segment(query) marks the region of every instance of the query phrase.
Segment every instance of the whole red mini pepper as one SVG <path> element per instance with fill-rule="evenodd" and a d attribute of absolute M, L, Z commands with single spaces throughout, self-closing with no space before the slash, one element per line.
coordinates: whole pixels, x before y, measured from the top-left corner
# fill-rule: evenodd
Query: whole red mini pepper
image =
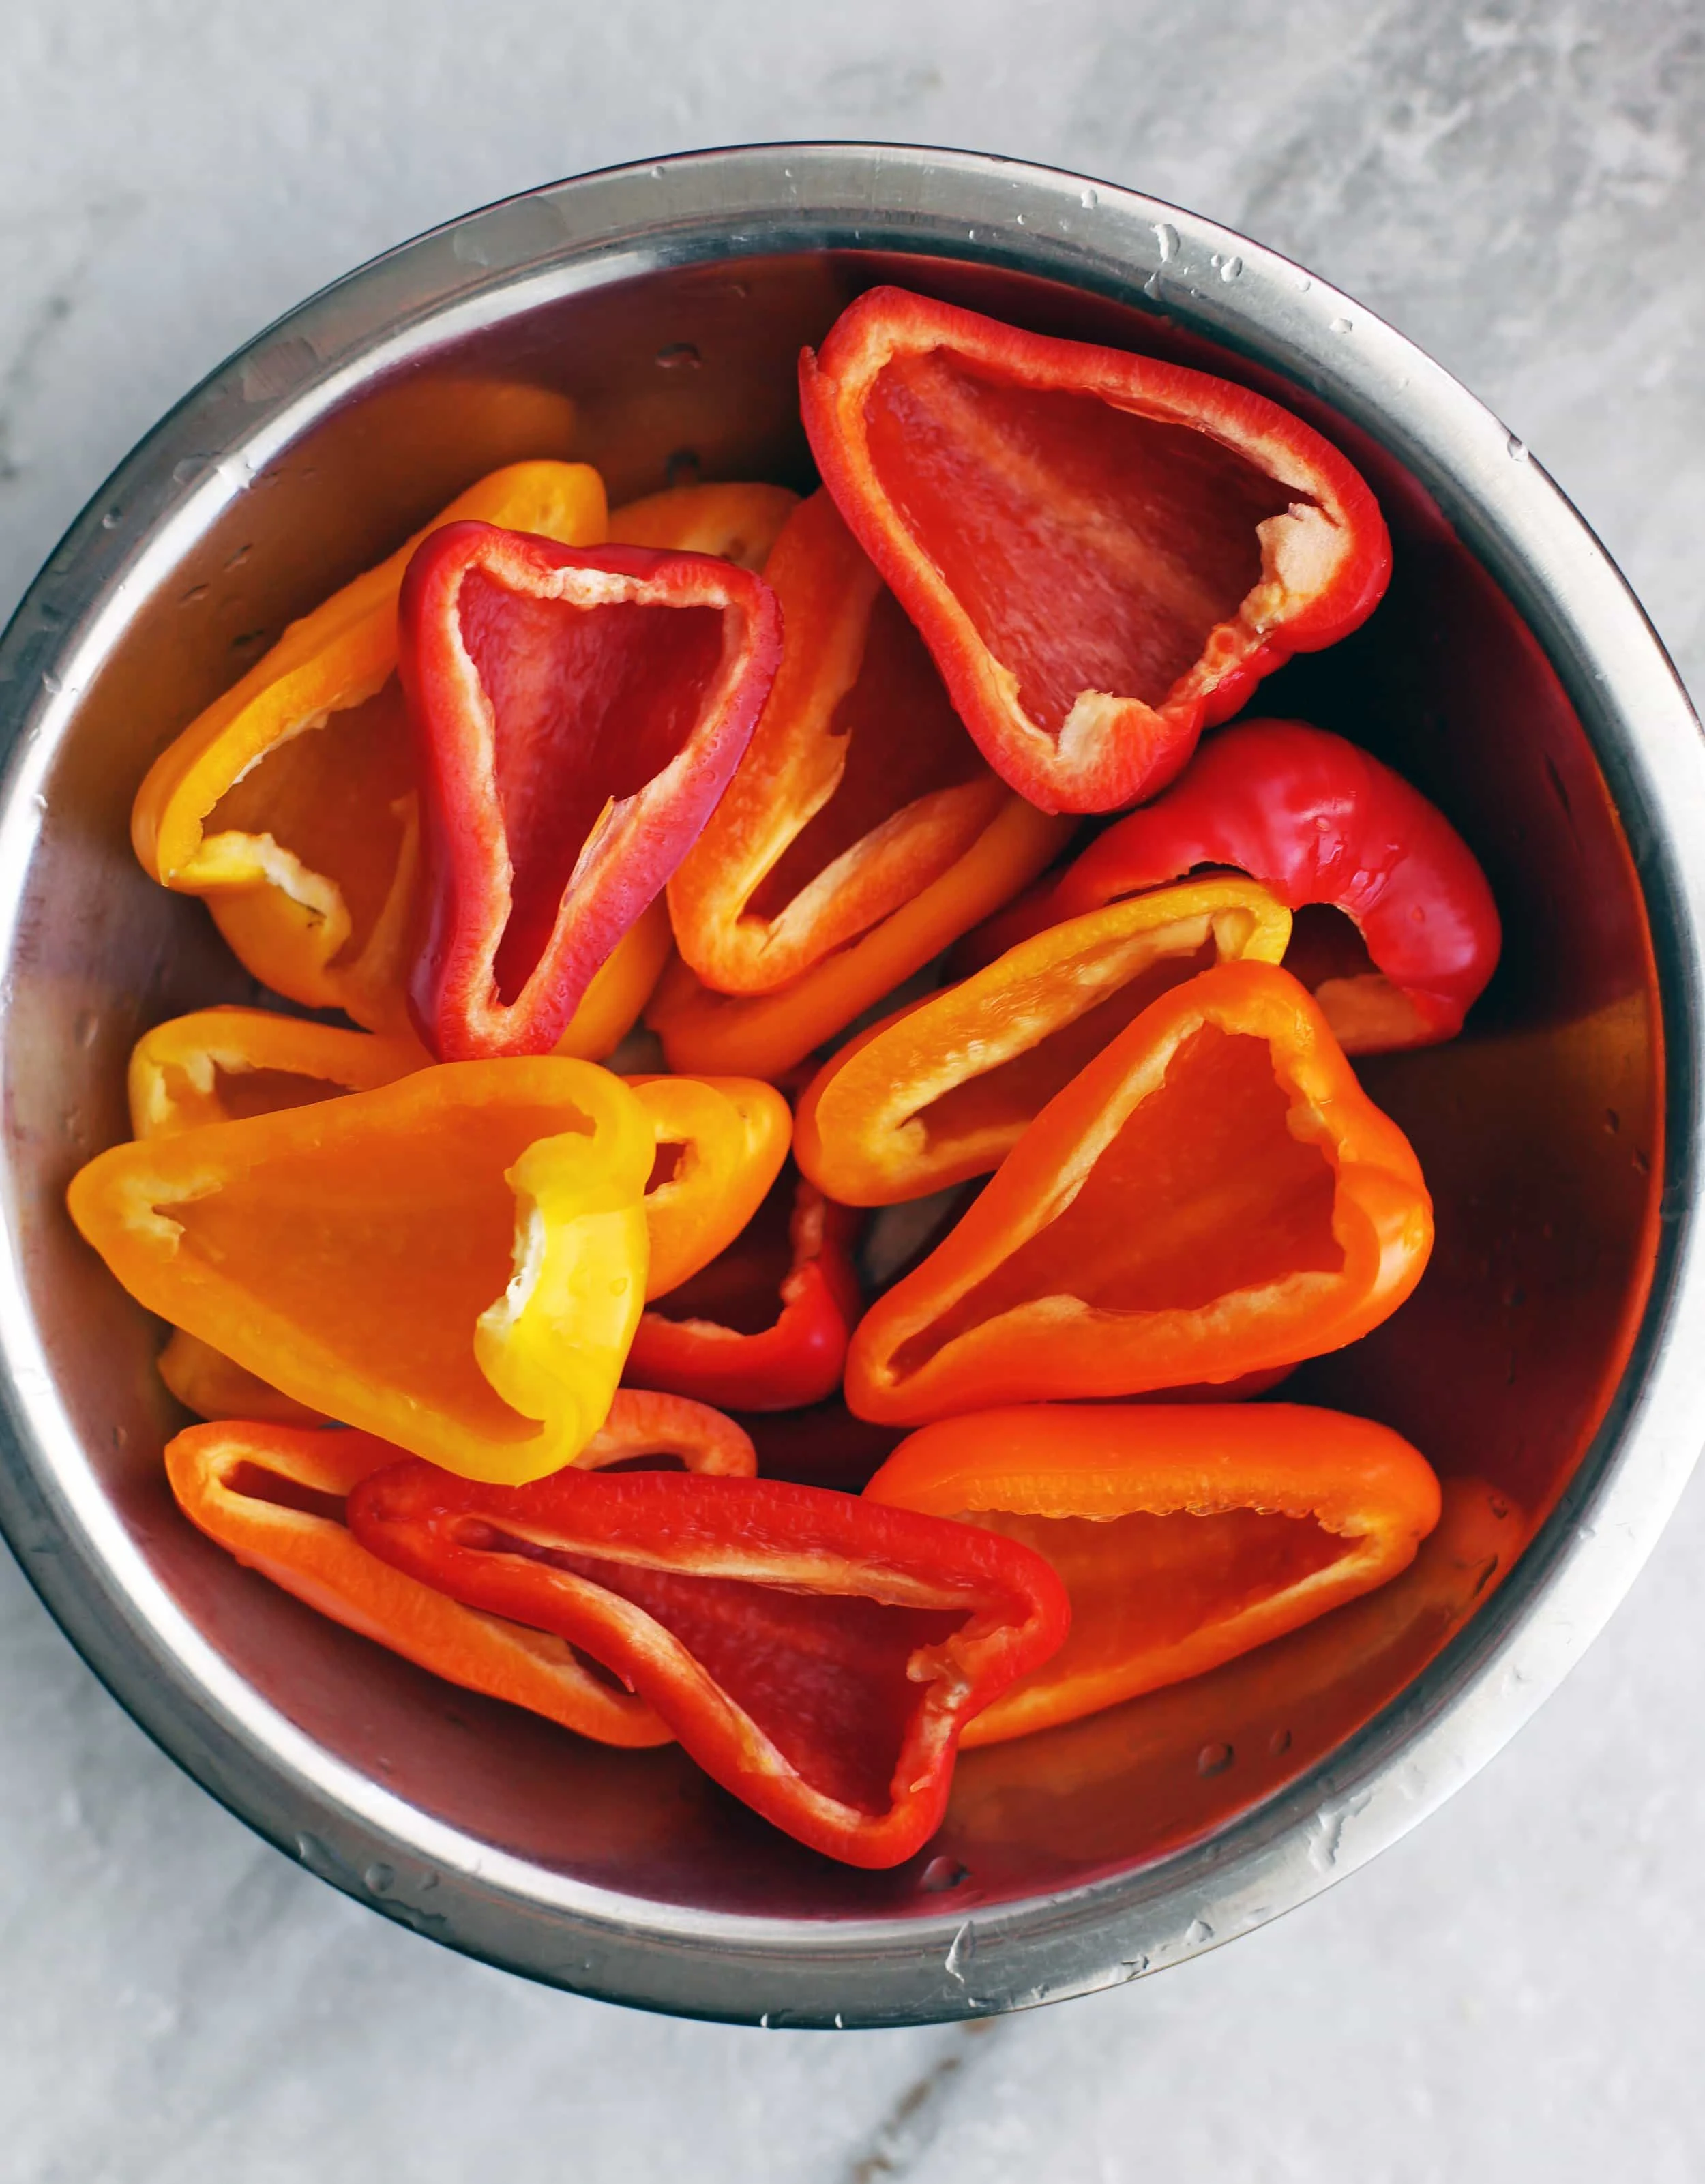
<path fill-rule="evenodd" d="M 998 954 L 1025 935 L 1129 895 L 1164 886 L 1201 866 L 1231 866 L 1250 874 L 1293 911 L 1323 904 L 1344 913 L 1358 930 L 1373 968 L 1323 962 L 1315 976 L 1290 952 L 1284 960 L 1310 985 L 1340 1045 L 1348 1052 L 1372 1052 L 1433 1044 L 1453 1037 L 1497 965 L 1501 921 L 1487 882 L 1472 852 L 1442 814 L 1397 773 L 1344 738 L 1296 721 L 1262 720 L 1240 723 L 1206 740 L 1181 777 L 1159 798 L 1103 833 L 1061 876 L 972 936 L 976 955 Z"/>
<path fill-rule="evenodd" d="M 761 577 L 711 557 L 612 545 L 586 550 L 464 521 L 433 532 L 410 560 L 398 604 L 399 669 L 415 734 L 424 806 L 426 928 L 410 984 L 410 1004 L 423 1036 L 442 1060 L 550 1050 L 593 975 L 663 887 L 710 815 L 746 747 L 780 660 L 780 611 Z"/>
<path fill-rule="evenodd" d="M 1155 793 L 1183 767 L 1201 729 L 1232 716 L 1261 678 L 1293 654 L 1328 646 L 1363 621 L 1382 595 L 1390 571 L 1390 539 L 1373 496 L 1351 464 L 1316 431 L 1268 398 L 1229 382 L 1146 357 L 1031 333 L 912 292 L 882 287 L 858 298 L 800 366 L 803 420 L 821 473 L 844 518 L 925 639 L 961 716 L 997 773 L 1044 811 L 1111 811 Z"/>
<path fill-rule="evenodd" d="M 816 1403 L 839 1388 L 850 1336 L 863 1306 L 853 1257 L 861 1225 L 861 1214 L 832 1201 L 788 1168 L 741 1234 L 705 1268 L 643 1314 L 623 1372 L 627 1385 L 665 1390 L 727 1409 L 755 1412 L 787 1410 Z"/>
<path fill-rule="evenodd" d="M 476 1489 L 415 1461 L 376 1473 L 356 1486 L 347 1504 L 350 1529 L 366 1549 L 453 1599 L 564 1638 L 612 1670 L 671 1728 L 688 1752 L 721 1785 L 799 1841 L 856 1867 L 888 1868 L 913 1854 L 940 1824 L 964 1724 L 1060 1646 L 1070 1620 L 1065 1589 L 1039 1554 L 996 1534 L 825 1490 L 770 1480 L 562 1472 L 526 1490 Z"/>

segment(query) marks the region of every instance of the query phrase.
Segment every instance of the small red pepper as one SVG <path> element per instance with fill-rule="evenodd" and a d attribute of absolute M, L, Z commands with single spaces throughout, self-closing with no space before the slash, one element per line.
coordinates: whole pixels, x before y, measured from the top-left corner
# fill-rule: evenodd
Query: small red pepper
<path fill-rule="evenodd" d="M 782 1174 L 744 1232 L 705 1268 L 644 1313 L 627 1357 L 623 1379 L 629 1385 L 660 1390 L 727 1409 L 761 1412 L 788 1410 L 817 1402 L 839 1388 L 850 1336 L 863 1307 L 853 1256 L 862 1223 L 858 1212 L 829 1201 L 789 1168 Z"/>
<path fill-rule="evenodd" d="M 442 1060 L 549 1051 L 596 972 L 663 887 L 710 815 L 746 747 L 780 660 L 780 611 L 762 578 L 712 557 L 610 545 L 584 550 L 471 521 L 433 532 L 410 560 L 398 604 L 399 667 L 415 738 L 424 805 L 426 921 L 410 997 L 422 1035 Z"/>
<path fill-rule="evenodd" d="M 671 1728 L 688 1752 L 724 1787 L 800 1841 L 856 1867 L 889 1868 L 913 1854 L 939 1825 L 960 1735 L 967 1722 L 1060 1646 L 1070 1620 L 1065 1589 L 1040 1555 L 997 1534 L 810 1487 L 761 1479 L 706 1479 L 663 1473 L 604 1475 L 569 1469 L 521 1490 L 475 1487 L 415 1461 L 371 1475 L 349 1496 L 348 1524 L 365 1548 L 453 1599 L 564 1638 L 614 1671 Z"/>
<path fill-rule="evenodd" d="M 1155 793 L 1180 771 L 1202 729 L 1232 716 L 1261 679 L 1293 654 L 1328 646 L 1363 621 L 1382 595 L 1391 565 L 1387 531 L 1371 492 L 1348 461 L 1317 432 L 1267 398 L 1225 381 L 1147 357 L 1034 334 L 900 289 L 881 287 L 860 297 L 801 364 L 802 417 L 820 471 L 844 518 L 921 632 L 972 735 L 1006 783 L 1045 811 L 1111 811 Z"/>
<path fill-rule="evenodd" d="M 1250 874 L 1293 911 L 1323 904 L 1342 912 L 1357 927 L 1373 968 L 1323 961 L 1305 978 L 1346 1052 L 1375 1052 L 1427 1045 L 1453 1038 L 1497 965 L 1501 926 L 1490 888 L 1472 852 L 1440 812 L 1397 773 L 1344 738 L 1298 722 L 1263 720 L 1240 723 L 1207 740 L 1181 778 L 1161 797 L 1102 833 L 1057 880 L 992 921 L 971 942 L 978 956 L 1011 947 L 1022 935 L 1173 881 L 1201 866 L 1231 866 Z M 1302 975 L 1294 942 L 1285 964 Z"/>

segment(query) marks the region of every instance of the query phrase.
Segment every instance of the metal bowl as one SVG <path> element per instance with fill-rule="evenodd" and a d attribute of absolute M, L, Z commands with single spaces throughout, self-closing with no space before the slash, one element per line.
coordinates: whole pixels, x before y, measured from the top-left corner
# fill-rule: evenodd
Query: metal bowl
<path fill-rule="evenodd" d="M 9 755 L 0 811 L 0 933 L 6 1145 L 0 1334 L 6 1417 L 0 1518 L 47 1606 L 123 1705 L 212 1793 L 324 1879 L 451 1946 L 579 1991 L 685 2013 L 779 2024 L 890 2025 L 966 2015 L 1095 1989 L 1178 1960 L 1300 1903 L 1419 1819 L 1513 1734 L 1602 1624 L 1652 1544 L 1705 1438 L 1705 1363 L 1678 1331 L 1705 1322 L 1697 1217 L 1705 745 L 1663 650 L 1596 541 L 1517 440 L 1443 371 L 1357 304 L 1262 248 L 1167 205 L 1034 167 L 902 148 L 818 146 L 713 153 L 585 178 L 497 206 L 410 243 L 303 305 L 205 382 L 126 461 L 47 565 L 0 649 L 0 712 Z M 1507 916 L 1507 961 L 1462 1041 L 1368 1066 L 1372 1089 L 1413 1135 L 1438 1197 L 1439 1249 L 1421 1292 L 1379 1335 L 1300 1374 L 1296 1392 L 1386 1418 L 1469 1490 L 1416 1577 L 1207 1679 L 962 1763 L 949 1824 L 926 1855 L 886 1875 L 841 1869 L 771 1834 L 671 1752 L 610 1752 L 441 1685 L 309 1613 L 203 1541 L 170 1505 L 159 1450 L 179 1420 L 151 1368 L 159 1334 L 81 1245 L 62 1211 L 68 1175 L 124 1130 L 123 1061 L 140 1029 L 181 1009 L 246 992 L 200 905 L 149 885 L 127 849 L 126 812 L 147 762 L 297 612 L 378 556 L 476 474 L 523 454 L 584 454 L 623 499 L 685 476 L 807 478 L 794 364 L 854 292 L 893 279 L 1037 326 L 1161 352 L 1273 390 L 1341 442 L 1380 493 L 1397 544 L 1392 592 L 1362 633 L 1268 681 L 1259 707 L 1338 727 L 1387 754 L 1446 806 L 1486 862 Z"/>

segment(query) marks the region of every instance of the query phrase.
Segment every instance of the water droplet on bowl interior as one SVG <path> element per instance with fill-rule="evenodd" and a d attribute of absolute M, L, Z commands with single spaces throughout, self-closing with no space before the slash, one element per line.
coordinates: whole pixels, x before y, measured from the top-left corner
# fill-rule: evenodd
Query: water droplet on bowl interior
<path fill-rule="evenodd" d="M 688 370 L 699 369 L 702 363 L 702 356 L 696 345 L 688 342 L 678 342 L 664 346 L 657 351 L 655 361 L 659 368 L 666 370 Z"/>
<path fill-rule="evenodd" d="M 1353 331 L 1353 320 L 1346 315 L 1339 315 L 1331 320 L 1329 326 L 1329 331 L 1336 335 L 1346 335 Z"/>
<path fill-rule="evenodd" d="M 1155 224 L 1154 231 L 1159 245 L 1162 263 L 1166 264 L 1180 255 L 1181 242 L 1176 228 L 1168 221 Z"/>
<path fill-rule="evenodd" d="M 365 1886 L 376 1895 L 384 1895 L 394 1885 L 395 1875 L 393 1869 L 387 1864 L 379 1862 L 369 1865 L 365 1870 L 363 1877 Z"/>
<path fill-rule="evenodd" d="M 1528 460 L 1529 450 L 1525 443 L 1514 433 L 1510 433 L 1507 441 L 1507 452 L 1512 460 L 1520 463 Z"/>
<path fill-rule="evenodd" d="M 921 1891 L 928 1892 L 941 1892 L 955 1888 L 969 1877 L 968 1869 L 951 1856 L 941 1855 L 929 1860 L 919 1878 L 918 1886 Z"/>
<path fill-rule="evenodd" d="M 1244 269 L 1240 257 L 1233 256 L 1225 259 L 1220 267 L 1220 276 L 1223 281 L 1229 283 L 1240 278 Z"/>
<path fill-rule="evenodd" d="M 1198 1756 L 1198 1771 L 1203 1777 L 1213 1777 L 1223 1773 L 1232 1765 L 1234 1757 L 1234 1747 L 1228 1742 L 1214 1741 L 1202 1747 Z"/>

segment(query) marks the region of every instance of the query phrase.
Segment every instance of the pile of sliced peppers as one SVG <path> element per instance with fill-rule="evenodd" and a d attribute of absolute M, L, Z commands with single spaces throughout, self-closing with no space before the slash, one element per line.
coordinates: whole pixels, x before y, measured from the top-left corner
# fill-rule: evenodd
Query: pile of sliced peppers
<path fill-rule="evenodd" d="M 122 1284 L 170 1327 L 159 1372 L 193 1424 L 165 1451 L 175 1498 L 207 1537 L 311 1607 L 445 1678 L 616 1747 L 678 1742 L 724 1788 L 827 1857 L 883 1868 L 918 1854 L 944 1816 L 959 1745 L 1017 1738 L 1201 1674 L 1396 1577 L 1440 1519 L 1440 1487 L 1424 1457 L 1383 1424 L 1283 1400 L 1290 1368 L 1362 1338 L 1403 1304 L 1429 1261 L 1433 1210 L 1415 1154 L 1347 1057 L 1453 1038 L 1497 962 L 1499 919 L 1474 854 L 1419 792 L 1351 741 L 1297 721 L 1231 720 L 1268 671 L 1357 627 L 1380 600 L 1390 553 L 1374 497 L 1339 449 L 1268 398 L 1195 370 L 1022 331 L 897 288 L 872 288 L 845 310 L 800 375 L 817 491 L 739 482 L 674 488 L 612 511 L 588 465 L 536 460 L 499 471 L 303 620 L 155 761 L 135 802 L 137 854 L 162 885 L 203 896 L 236 956 L 287 1008 L 208 1008 L 148 1031 L 129 1068 L 133 1132 L 73 1179 L 71 1217 Z"/>

